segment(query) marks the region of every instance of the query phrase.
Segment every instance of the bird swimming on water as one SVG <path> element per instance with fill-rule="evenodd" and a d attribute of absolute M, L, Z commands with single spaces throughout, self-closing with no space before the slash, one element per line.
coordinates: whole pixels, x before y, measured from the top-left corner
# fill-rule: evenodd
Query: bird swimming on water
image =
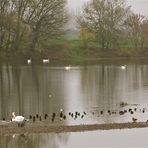
<path fill-rule="evenodd" d="M 31 59 L 29 59 L 31 58 L 27 59 L 27 63 L 30 64 L 31 64 Z"/>
<path fill-rule="evenodd" d="M 122 65 L 121 68 L 123 70 L 127 69 L 126 68 L 126 65 Z"/>
<path fill-rule="evenodd" d="M 65 66 L 65 70 L 70 70 L 71 69 L 71 65 L 67 65 L 69 66 Z"/>
<path fill-rule="evenodd" d="M 48 57 L 46 60 L 46 58 L 41 61 L 44 63 L 49 63 L 50 61 Z"/>

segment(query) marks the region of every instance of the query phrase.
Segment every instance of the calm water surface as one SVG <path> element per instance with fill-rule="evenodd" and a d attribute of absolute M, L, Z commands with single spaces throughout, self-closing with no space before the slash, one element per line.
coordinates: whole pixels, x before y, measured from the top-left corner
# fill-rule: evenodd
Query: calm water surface
<path fill-rule="evenodd" d="M 148 143 L 147 139 L 148 135 L 148 129 L 130 129 L 125 130 L 120 130 L 100 131 L 91 132 L 77 133 L 73 133 L 53 134 L 47 134 L 27 135 L 20 135 L 4 136 L 0 136 L 0 144 L 1 148 L 87 148 L 137 148 L 146 148 L 148 147 Z"/>
<path fill-rule="evenodd" d="M 125 122 L 132 122 L 132 117 L 136 118 L 140 121 L 146 121 L 148 117 L 148 64 L 126 64 L 125 70 L 121 68 L 121 64 L 116 63 L 114 64 L 105 64 L 105 63 L 90 65 L 89 64 L 78 66 L 72 66 L 70 70 L 66 70 L 65 66 L 39 65 L 23 65 L 1 64 L 0 67 L 0 121 L 4 118 L 7 120 L 11 120 L 11 114 L 14 110 L 18 114 L 24 115 L 28 119 L 30 115 L 36 117 L 37 114 L 42 117 L 42 120 L 36 119 L 36 122 L 43 124 L 75 124 L 98 123 Z M 129 130 L 101 131 L 81 133 L 50 134 L 24 135 L 0 136 L 0 147 L 5 148 L 46 148 L 51 147 L 56 148 L 81 147 L 107 147 L 105 148 L 114 147 L 137 147 L 141 148 L 148 147 L 147 136 L 148 138 L 148 129 L 133 129 Z M 60 122 L 59 113 L 61 108 L 64 109 L 64 113 L 66 116 L 66 120 Z M 56 118 L 54 122 L 51 121 L 51 117 L 53 113 L 56 113 Z M 80 116 L 70 116 L 69 112 L 75 115 L 76 111 L 80 113 Z M 120 105 L 121 101 L 128 103 L 124 107 Z M 120 111 L 128 111 L 123 115 L 118 114 Z M 48 118 L 44 119 L 44 114 L 48 114 Z M 132 109 L 132 113 L 127 110 Z M 32 119 L 28 122 L 33 122 Z"/>
<path fill-rule="evenodd" d="M 15 110 L 16 114 L 21 114 L 29 118 L 29 115 L 35 116 L 37 113 L 43 117 L 45 113 L 49 115 L 47 123 L 51 121 L 51 117 L 52 113 L 56 113 L 57 116 L 62 107 L 66 116 L 65 124 L 96 123 L 124 122 L 131 121 L 133 116 L 137 118 L 142 121 L 146 121 L 148 118 L 148 114 L 147 110 L 148 106 L 148 65 L 144 64 L 127 64 L 125 69 L 121 69 L 121 65 L 113 64 L 100 64 L 90 65 L 72 66 L 70 70 L 66 70 L 64 66 L 40 65 L 16 65 L 2 64 L 0 67 L 0 119 L 10 120 L 12 112 Z M 129 110 L 129 108 L 137 108 L 136 112 L 132 113 L 127 113 L 123 115 L 119 115 L 119 111 Z M 73 113 L 80 112 L 80 116 L 76 118 L 69 116 L 69 112 Z M 121 102 L 125 102 L 129 104 L 124 107 L 119 106 Z M 110 111 L 115 113 L 110 115 Z M 101 111 L 103 112 L 101 115 Z"/>

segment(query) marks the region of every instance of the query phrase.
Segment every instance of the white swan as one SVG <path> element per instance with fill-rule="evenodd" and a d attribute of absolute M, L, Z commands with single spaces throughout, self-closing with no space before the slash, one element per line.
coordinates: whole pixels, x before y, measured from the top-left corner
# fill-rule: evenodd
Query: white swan
<path fill-rule="evenodd" d="M 65 70 L 70 70 L 71 69 L 71 65 L 67 66 L 66 65 Z"/>
<path fill-rule="evenodd" d="M 12 122 L 16 122 L 17 123 L 19 127 L 21 127 L 25 126 L 26 121 L 28 121 L 28 120 L 24 118 L 26 117 L 20 116 L 15 116 L 15 112 L 12 112 Z"/>
<path fill-rule="evenodd" d="M 126 69 L 126 65 L 121 66 L 121 69 L 124 70 Z"/>
<path fill-rule="evenodd" d="M 42 60 L 44 64 L 45 63 L 49 63 L 50 62 L 49 57 L 48 59 L 44 59 Z"/>
<path fill-rule="evenodd" d="M 31 59 L 27 59 L 27 63 L 30 64 L 31 64 Z"/>

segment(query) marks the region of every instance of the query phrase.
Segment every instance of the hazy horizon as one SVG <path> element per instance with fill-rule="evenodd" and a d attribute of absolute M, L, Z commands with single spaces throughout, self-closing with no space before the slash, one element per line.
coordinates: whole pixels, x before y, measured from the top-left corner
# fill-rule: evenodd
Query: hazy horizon
<path fill-rule="evenodd" d="M 148 0 L 125 0 L 127 1 L 127 5 L 131 6 L 131 8 L 133 11 L 134 12 L 139 14 L 139 13 L 143 15 L 148 16 L 148 9 L 147 11 L 148 4 Z M 68 6 L 70 13 L 75 15 L 76 14 L 81 10 L 83 5 L 87 2 L 91 0 L 68 0 Z M 71 20 L 68 26 L 70 26 L 67 28 L 71 29 L 69 28 L 74 28 L 72 29 L 76 28 L 76 24 L 75 20 L 71 15 Z"/>
<path fill-rule="evenodd" d="M 140 14 L 148 16 L 148 9 L 147 11 L 148 5 L 148 0 L 127 0 L 127 5 L 130 5 L 132 10 L 136 13 L 140 13 Z M 71 12 L 76 12 L 80 10 L 86 1 L 87 2 L 91 0 L 68 0 L 68 7 L 69 7 Z"/>

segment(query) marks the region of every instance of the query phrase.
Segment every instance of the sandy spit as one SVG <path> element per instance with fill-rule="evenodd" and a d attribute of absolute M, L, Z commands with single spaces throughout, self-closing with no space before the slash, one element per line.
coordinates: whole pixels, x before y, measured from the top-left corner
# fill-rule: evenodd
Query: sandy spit
<path fill-rule="evenodd" d="M 0 135 L 18 134 L 22 134 L 45 133 L 56 133 L 73 132 L 82 132 L 86 131 L 103 130 L 119 129 L 136 128 L 144 128 L 148 127 L 148 124 L 147 124 L 143 122 L 139 122 L 135 123 L 118 123 L 104 124 L 100 124 L 82 125 L 55 125 L 57 126 L 51 125 L 34 125 L 36 126 L 31 125 L 27 125 L 24 127 L 19 127 L 12 125 L 0 125 Z"/>

